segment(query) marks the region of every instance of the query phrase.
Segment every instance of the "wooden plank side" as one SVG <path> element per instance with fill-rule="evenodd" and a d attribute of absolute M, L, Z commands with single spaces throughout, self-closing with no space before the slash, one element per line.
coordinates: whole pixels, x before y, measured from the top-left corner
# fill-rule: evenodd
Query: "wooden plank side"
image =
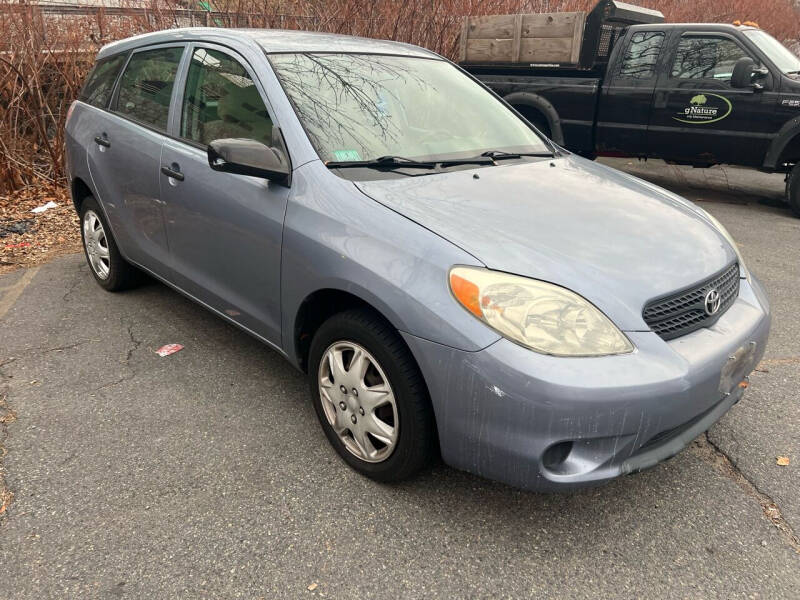
<path fill-rule="evenodd" d="M 470 39 L 467 41 L 466 54 L 466 61 L 471 62 L 512 62 L 513 39 Z"/>
<path fill-rule="evenodd" d="M 555 13 L 529 14 L 523 15 L 522 28 L 522 38 L 572 38 L 578 20 L 582 23 L 585 13 L 581 12 L 567 12 L 563 13 Z"/>
<path fill-rule="evenodd" d="M 570 62 L 577 65 L 580 61 L 580 57 L 584 34 L 586 13 L 580 12 L 578 17 L 575 22 L 575 27 L 573 33 L 573 37 Z"/>
<path fill-rule="evenodd" d="M 468 39 L 510 39 L 514 37 L 514 27 L 516 20 L 516 15 L 489 15 L 491 16 L 469 17 L 468 29 L 469 31 Z"/>
<path fill-rule="evenodd" d="M 470 17 L 463 17 L 462 22 L 462 26 L 461 33 L 459 41 L 459 62 L 464 62 L 466 59 L 466 53 L 468 37 L 468 30 Z"/>
<path fill-rule="evenodd" d="M 519 61 L 520 51 L 521 34 L 522 24 L 522 15 L 515 15 L 514 32 L 512 46 L 512 52 L 511 59 L 514 63 Z"/>
<path fill-rule="evenodd" d="M 521 38 L 519 61 L 529 63 L 570 63 L 572 60 L 572 37 L 568 38 Z"/>

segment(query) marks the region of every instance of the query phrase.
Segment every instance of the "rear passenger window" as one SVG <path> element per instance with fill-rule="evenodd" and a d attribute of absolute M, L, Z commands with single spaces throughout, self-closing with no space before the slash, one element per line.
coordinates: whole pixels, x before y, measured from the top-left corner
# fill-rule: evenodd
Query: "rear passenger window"
<path fill-rule="evenodd" d="M 166 131 L 171 95 L 178 67 L 183 51 L 183 47 L 171 47 L 139 52 L 133 54 L 120 80 L 116 107 L 117 112 L 142 123 Z"/>
<path fill-rule="evenodd" d="M 225 53 L 210 49 L 198 48 L 193 54 L 188 73 L 181 119 L 181 137 L 204 144 L 216 139 L 227 138 L 241 138 L 252 139 L 268 145 L 272 144 L 272 122 L 257 88 L 244 67 L 237 61 Z"/>
<path fill-rule="evenodd" d="M 79 97 L 79 100 L 100 108 L 105 108 L 112 92 L 114 83 L 127 55 L 123 54 L 103 59 L 98 61 L 87 79 Z"/>
<path fill-rule="evenodd" d="M 622 78 L 637 79 L 646 79 L 654 76 L 659 53 L 664 40 L 664 32 L 642 31 L 633 34 L 621 62 L 618 76 Z"/>

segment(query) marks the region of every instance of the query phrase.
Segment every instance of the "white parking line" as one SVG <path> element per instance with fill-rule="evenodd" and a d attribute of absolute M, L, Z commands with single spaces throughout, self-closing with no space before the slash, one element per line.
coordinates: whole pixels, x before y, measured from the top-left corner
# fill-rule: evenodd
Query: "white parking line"
<path fill-rule="evenodd" d="M 32 281 L 39 269 L 39 266 L 27 269 L 20 279 L 13 285 L 4 289 L 4 293 L 0 298 L 0 319 L 2 319 L 5 315 L 13 306 L 27 285 Z"/>

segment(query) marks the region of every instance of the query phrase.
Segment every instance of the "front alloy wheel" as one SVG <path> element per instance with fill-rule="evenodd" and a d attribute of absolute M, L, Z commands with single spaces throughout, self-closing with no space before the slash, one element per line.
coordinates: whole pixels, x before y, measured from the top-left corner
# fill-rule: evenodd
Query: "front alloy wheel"
<path fill-rule="evenodd" d="M 418 366 L 402 338 L 392 326 L 377 314 L 367 309 L 352 309 L 333 315 L 319 327 L 314 336 L 309 351 L 308 375 L 312 402 L 326 437 L 345 462 L 359 473 L 379 481 L 388 482 L 408 478 L 428 464 L 437 454 L 437 441 L 433 411 L 427 389 Z"/>
<path fill-rule="evenodd" d="M 399 427 L 396 403 L 392 389 L 383 370 L 374 357 L 359 344 L 348 341 L 337 341 L 324 352 L 318 371 L 320 400 L 328 422 L 340 438 L 346 449 L 359 459 L 374 463 L 384 461 L 393 451 L 397 440 Z"/>

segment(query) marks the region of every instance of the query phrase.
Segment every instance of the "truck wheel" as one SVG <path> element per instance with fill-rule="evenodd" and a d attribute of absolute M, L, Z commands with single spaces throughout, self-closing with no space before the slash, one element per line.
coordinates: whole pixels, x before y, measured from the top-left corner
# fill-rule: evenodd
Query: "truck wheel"
<path fill-rule="evenodd" d="M 791 209 L 795 216 L 800 217 L 800 162 L 794 166 L 788 177 L 786 187 L 786 199 Z"/>

